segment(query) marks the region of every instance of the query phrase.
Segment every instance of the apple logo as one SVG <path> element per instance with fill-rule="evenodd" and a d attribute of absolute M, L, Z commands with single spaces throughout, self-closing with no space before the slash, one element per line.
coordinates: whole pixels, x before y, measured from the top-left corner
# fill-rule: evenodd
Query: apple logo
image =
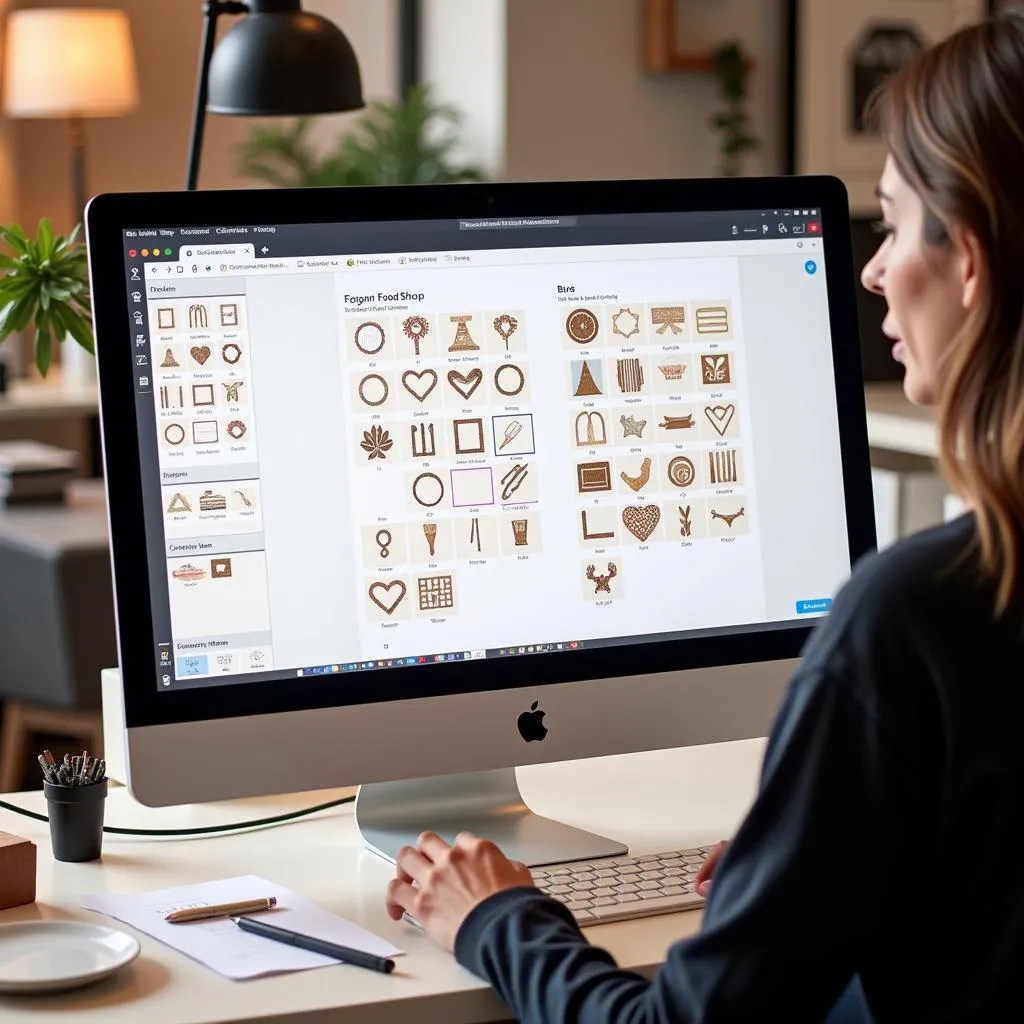
<path fill-rule="evenodd" d="M 525 742 L 542 741 L 547 736 L 548 728 L 542 723 L 546 713 L 538 708 L 539 701 L 534 701 L 529 710 L 520 714 L 517 721 L 518 731 Z"/>

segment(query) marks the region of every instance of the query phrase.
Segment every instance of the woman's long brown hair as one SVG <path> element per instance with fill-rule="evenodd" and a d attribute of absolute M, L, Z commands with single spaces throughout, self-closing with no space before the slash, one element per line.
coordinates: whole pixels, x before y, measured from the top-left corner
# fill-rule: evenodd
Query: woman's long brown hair
<path fill-rule="evenodd" d="M 994 585 L 998 616 L 1021 600 L 1022 540 L 1024 533 L 1024 11 L 1015 11 L 965 29 L 936 46 L 893 78 L 879 97 L 877 109 L 883 136 L 898 170 L 922 198 L 926 209 L 925 242 L 936 247 L 950 245 L 950 228 L 957 224 L 976 236 L 984 257 L 990 285 L 970 314 L 943 367 L 939 413 L 941 466 L 954 489 L 975 512 L 982 570 Z"/>

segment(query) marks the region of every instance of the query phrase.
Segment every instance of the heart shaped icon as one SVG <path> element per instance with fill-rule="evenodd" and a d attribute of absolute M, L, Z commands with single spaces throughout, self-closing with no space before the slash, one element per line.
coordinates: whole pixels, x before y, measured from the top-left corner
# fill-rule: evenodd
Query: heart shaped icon
<path fill-rule="evenodd" d="M 735 408 L 734 404 L 724 405 L 708 406 L 704 408 L 705 415 L 711 424 L 720 436 L 724 437 L 735 415 Z"/>
<path fill-rule="evenodd" d="M 203 365 L 211 357 L 211 351 L 210 346 L 194 346 L 190 349 L 190 353 L 193 358 L 199 365 Z"/>
<path fill-rule="evenodd" d="M 427 369 L 419 372 L 410 370 L 403 373 L 401 379 L 403 385 L 408 392 L 422 404 L 435 388 L 438 382 L 438 376 L 435 370 Z"/>
<path fill-rule="evenodd" d="M 408 588 L 403 580 L 393 580 L 389 583 L 377 582 L 371 584 L 368 590 L 368 595 L 371 601 L 376 605 L 387 615 L 391 616 L 404 599 Z M 392 591 L 397 593 L 392 597 Z"/>
<path fill-rule="evenodd" d="M 627 506 L 622 513 L 622 521 L 631 534 L 642 543 L 648 539 L 659 524 L 661 516 L 660 509 L 657 505 Z"/>
<path fill-rule="evenodd" d="M 455 370 L 450 370 L 447 375 L 448 382 L 459 395 L 468 401 L 483 381 L 483 374 L 481 368 L 474 368 L 467 375 Z"/>

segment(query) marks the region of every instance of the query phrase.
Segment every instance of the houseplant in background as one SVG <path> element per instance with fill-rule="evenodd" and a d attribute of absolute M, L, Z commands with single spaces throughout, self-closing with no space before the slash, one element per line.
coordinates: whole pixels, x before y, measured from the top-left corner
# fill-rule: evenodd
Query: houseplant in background
<path fill-rule="evenodd" d="M 307 187 L 361 185 L 424 184 L 478 181 L 484 178 L 481 168 L 458 162 L 452 155 L 459 142 L 460 112 L 454 106 L 433 102 L 427 87 L 416 86 L 400 101 L 371 103 L 352 129 L 342 134 L 333 145 L 320 152 L 310 137 L 312 122 L 306 117 L 286 124 L 256 127 L 237 150 L 238 171 L 249 177 L 277 187 Z"/>
<path fill-rule="evenodd" d="M 49 219 L 40 220 L 37 237 L 32 239 L 16 224 L 0 226 L 0 239 L 10 251 L 0 255 L 0 344 L 15 333 L 33 329 L 35 363 L 40 373 L 45 376 L 50 366 L 55 344 L 70 338 L 90 356 L 94 353 L 86 248 L 78 241 L 79 227 L 67 236 L 54 236 Z"/>
<path fill-rule="evenodd" d="M 712 56 L 713 71 L 718 84 L 719 94 L 725 105 L 725 109 L 713 115 L 710 121 L 711 127 L 720 133 L 720 173 L 724 176 L 735 176 L 741 174 L 744 156 L 760 147 L 759 140 L 752 134 L 749 115 L 746 104 L 748 96 L 749 60 L 738 43 L 732 41 L 724 43 L 715 50 Z"/>

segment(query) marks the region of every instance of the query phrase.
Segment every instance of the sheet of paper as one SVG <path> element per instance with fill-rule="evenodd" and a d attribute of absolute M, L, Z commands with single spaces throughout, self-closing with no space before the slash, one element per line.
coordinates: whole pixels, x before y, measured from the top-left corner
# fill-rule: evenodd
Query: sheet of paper
<path fill-rule="evenodd" d="M 174 910 L 276 896 L 279 904 L 276 909 L 253 916 L 297 932 L 384 957 L 400 955 L 402 951 L 358 925 L 328 911 L 307 898 L 253 875 L 130 895 L 97 894 L 85 897 L 82 906 L 134 927 L 229 978 L 239 980 L 275 973 L 308 969 L 339 963 L 333 959 L 243 932 L 228 918 L 185 924 L 168 924 L 163 918 Z"/>

